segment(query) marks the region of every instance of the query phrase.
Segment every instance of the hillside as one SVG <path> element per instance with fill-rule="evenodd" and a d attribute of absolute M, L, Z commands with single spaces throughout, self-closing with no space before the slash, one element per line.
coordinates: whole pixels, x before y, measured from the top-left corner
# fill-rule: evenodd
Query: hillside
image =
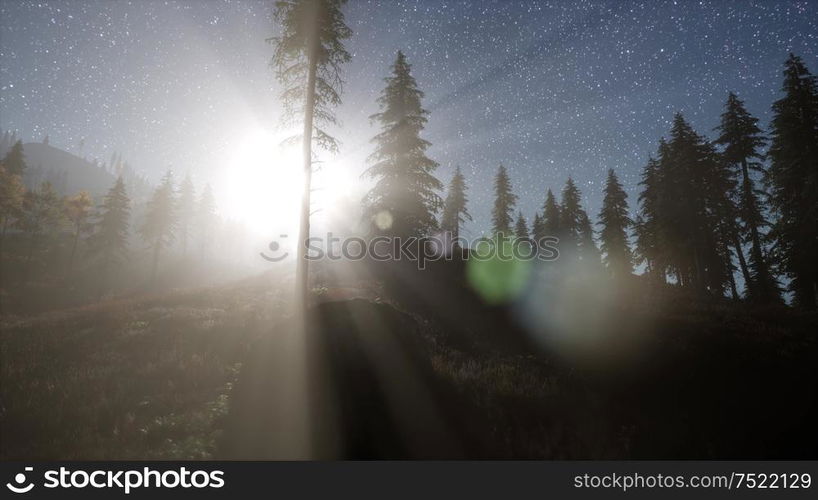
<path fill-rule="evenodd" d="M 112 174 L 100 167 L 82 158 L 48 144 L 31 142 L 23 145 L 28 170 L 25 181 L 29 188 L 34 187 L 44 181 L 51 181 L 59 191 L 65 194 L 86 190 L 93 196 L 102 195 L 109 189 L 115 180 Z"/>
<path fill-rule="evenodd" d="M 810 429 L 816 419 L 818 318 L 781 309 L 753 310 L 735 304 L 708 304 L 670 293 L 664 305 L 619 311 L 647 327 L 635 332 L 627 324 L 611 325 L 593 360 L 564 351 L 531 348 L 503 309 L 472 308 L 460 327 L 384 298 L 317 301 L 311 335 L 320 345 L 324 381 L 338 403 L 332 424 L 340 437 L 330 455 L 351 458 L 393 457 L 574 458 L 792 458 L 814 454 L 817 444 Z M 282 434 L 265 412 L 281 412 L 275 394 L 288 386 L 281 342 L 292 330 L 283 314 L 287 302 L 265 276 L 226 286 L 116 301 L 29 318 L 4 318 L 2 326 L 2 458 L 7 459 L 49 458 L 117 459 L 140 458 L 265 458 L 276 456 L 268 437 Z M 337 299 L 345 294 L 328 289 L 320 295 Z"/>

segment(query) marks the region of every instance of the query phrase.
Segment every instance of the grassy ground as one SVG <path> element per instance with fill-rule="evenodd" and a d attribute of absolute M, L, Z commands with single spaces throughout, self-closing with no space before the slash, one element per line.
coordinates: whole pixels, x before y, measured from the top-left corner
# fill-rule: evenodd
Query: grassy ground
<path fill-rule="evenodd" d="M 356 318 L 375 316 L 390 334 L 389 341 L 409 353 L 410 366 L 429 393 L 427 398 L 465 444 L 463 456 L 501 458 L 742 458 L 816 457 L 814 426 L 818 385 L 817 316 L 780 309 L 754 309 L 725 302 L 702 301 L 672 293 L 613 307 L 605 337 L 582 349 L 532 339 L 502 310 L 464 302 L 447 307 L 452 316 L 423 314 L 408 301 L 391 306 L 371 293 L 330 288 L 320 290 L 321 311 L 332 354 L 330 378 L 341 383 L 347 400 L 345 417 L 356 433 L 401 429 L 420 405 L 402 396 L 411 381 L 395 363 L 374 362 L 368 351 L 386 348 L 383 332 L 367 327 L 377 321 L 356 322 Z M 285 300 L 272 291 L 270 276 L 230 285 L 115 301 L 28 317 L 5 317 L 0 324 L 1 381 L 0 394 L 0 459 L 205 459 L 220 455 L 236 384 L 259 345 L 274 346 Z M 358 456 L 378 456 L 378 443 L 386 433 L 358 438 Z M 388 426 L 376 421 L 389 411 L 370 399 L 378 394 L 411 414 L 391 416 Z"/>
<path fill-rule="evenodd" d="M 677 304 L 659 315 L 651 314 L 649 331 L 636 333 L 613 325 L 609 334 L 616 337 L 618 351 L 601 344 L 595 356 L 569 351 L 534 354 L 482 345 L 450 345 L 429 341 L 435 371 L 455 387 L 472 408 L 468 413 L 484 416 L 486 427 L 481 431 L 490 444 L 491 456 L 512 458 L 615 459 L 684 459 L 813 458 L 818 454 L 818 443 L 813 428 L 818 412 L 818 356 L 815 334 L 818 329 L 818 317 L 775 310 L 754 311 L 730 305 L 710 306 L 689 302 Z"/>
<path fill-rule="evenodd" d="M 228 287 L 179 292 L 104 303 L 25 318 L 3 318 L 0 342 L 2 385 L 0 424 L 3 459 L 28 458 L 59 459 L 198 459 L 210 457 L 216 446 L 220 418 L 226 415 L 230 391 L 252 339 L 268 331 L 273 317 L 278 315 L 282 300 L 269 291 L 271 287 L 263 279 Z"/>

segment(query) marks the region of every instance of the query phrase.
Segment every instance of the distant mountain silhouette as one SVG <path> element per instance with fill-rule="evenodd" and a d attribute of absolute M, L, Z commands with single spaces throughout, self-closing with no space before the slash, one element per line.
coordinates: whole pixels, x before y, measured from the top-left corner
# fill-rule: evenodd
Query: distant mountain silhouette
<path fill-rule="evenodd" d="M 97 165 L 64 150 L 42 143 L 26 143 L 23 145 L 27 168 L 24 180 L 28 187 L 34 187 L 45 181 L 50 181 L 61 194 L 71 194 L 84 190 L 88 191 L 92 196 L 103 195 L 115 181 L 114 176 L 101 165 Z"/>

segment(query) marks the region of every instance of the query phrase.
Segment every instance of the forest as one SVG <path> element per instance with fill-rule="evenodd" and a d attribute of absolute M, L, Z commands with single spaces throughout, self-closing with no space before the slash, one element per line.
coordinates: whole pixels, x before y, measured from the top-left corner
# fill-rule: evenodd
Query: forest
<path fill-rule="evenodd" d="M 750 113 L 739 95 L 726 87 L 718 127 L 698 132 L 679 111 L 666 131 L 656 131 L 656 153 L 645 159 L 638 186 L 625 186 L 613 164 L 605 170 L 601 210 L 589 214 L 579 185 L 567 174 L 562 185 L 542 189 L 538 212 L 524 213 L 510 165 L 478 165 L 479 178 L 457 167 L 451 179 L 441 179 L 423 131 L 436 117 L 424 107 L 424 93 L 412 69 L 425 63 L 398 50 L 378 93 L 371 96 L 380 110 L 370 118 L 378 126 L 360 182 L 365 188 L 357 229 L 346 236 L 444 242 L 444 250 L 424 268 L 397 257 L 348 261 L 309 260 L 306 240 L 311 234 L 311 180 L 322 156 L 343 148 L 330 133 L 344 124 L 334 115 L 344 96 L 343 69 L 353 56 L 344 45 L 356 34 L 345 24 L 343 0 L 278 2 L 271 65 L 282 88 L 283 122 L 298 128 L 299 159 L 286 167 L 303 173 L 294 256 L 272 264 L 261 257 L 278 243 L 252 241 L 242 223 L 223 214 L 211 184 L 169 170 L 155 183 L 114 154 L 108 162 L 87 159 L 79 146 L 70 154 L 51 145 L 48 136 L 31 143 L 6 130 L 0 143 L 0 298 L 3 459 L 250 458 L 715 458 L 722 459 L 815 458 L 818 372 L 818 80 L 796 53 L 782 61 L 780 87 L 768 126 Z M 556 251 L 549 259 L 487 258 L 463 234 L 477 209 L 491 210 L 490 227 L 479 228 L 482 241 L 494 249 L 526 242 L 538 253 L 551 244 Z M 492 183 L 493 205 L 479 208 L 470 203 L 470 186 Z"/>

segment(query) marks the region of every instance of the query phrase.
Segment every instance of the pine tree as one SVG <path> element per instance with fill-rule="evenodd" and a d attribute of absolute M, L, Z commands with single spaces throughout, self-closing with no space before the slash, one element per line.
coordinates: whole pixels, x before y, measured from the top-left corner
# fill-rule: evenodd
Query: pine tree
<path fill-rule="evenodd" d="M 444 205 L 441 223 L 441 229 L 445 232 L 450 234 L 453 243 L 457 246 L 459 238 L 461 225 L 468 221 L 472 221 L 472 218 L 467 209 L 468 198 L 467 200 L 465 179 L 459 166 L 458 166 L 450 183 Z"/>
<path fill-rule="evenodd" d="M 680 113 L 674 119 L 669 142 L 661 142 L 654 173 L 652 219 L 643 222 L 651 222 L 658 258 L 681 286 L 689 286 L 699 291 L 721 294 L 731 278 L 729 247 L 733 240 L 735 215 L 729 197 L 732 187 L 729 170 L 711 145 L 695 132 Z M 645 229 L 640 227 L 637 233 L 641 241 Z"/>
<path fill-rule="evenodd" d="M 585 210 L 581 209 L 579 214 L 578 237 L 578 255 L 584 266 L 586 271 L 596 272 L 601 269 L 601 255 L 594 239 L 594 233 L 590 219 Z"/>
<path fill-rule="evenodd" d="M 721 134 L 715 142 L 724 148 L 722 153 L 724 160 L 735 170 L 734 175 L 740 176 L 740 188 L 738 198 L 737 214 L 742 225 L 743 241 L 751 243 L 749 266 L 752 270 L 747 283 L 750 299 L 768 302 L 775 302 L 780 300 L 777 283 L 767 264 L 763 249 L 761 228 L 768 225 L 762 211 L 759 194 L 764 195 L 757 189 L 751 176 L 751 171 L 762 174 L 766 173 L 761 162 L 763 155 L 759 150 L 764 146 L 765 140 L 760 129 L 757 125 L 758 119 L 749 114 L 740 99 L 731 92 L 728 96 L 725 112 L 721 116 L 721 124 L 715 129 Z M 744 267 L 740 241 L 736 245 L 737 254 Z"/>
<path fill-rule="evenodd" d="M 628 213 L 627 196 L 613 169 L 609 169 L 607 177 L 602 207 L 599 217 L 601 249 L 604 254 L 603 261 L 609 273 L 615 278 L 620 278 L 631 274 L 633 270 L 633 259 L 628 240 L 628 232 L 633 223 Z"/>
<path fill-rule="evenodd" d="M 281 35 L 267 40 L 275 45 L 275 52 L 271 64 L 276 70 L 277 77 L 284 87 L 282 95 L 287 121 L 303 116 L 302 146 L 304 182 L 301 205 L 299 237 L 302 244 L 297 245 L 296 278 L 296 292 L 299 297 L 297 307 L 306 307 L 308 290 L 308 279 L 307 240 L 310 236 L 310 199 L 313 153 L 313 140 L 319 147 L 333 151 L 337 151 L 337 141 L 318 125 L 337 123 L 331 108 L 341 103 L 340 93 L 342 89 L 341 66 L 352 58 L 342 43 L 353 34 L 345 23 L 342 7 L 347 0 L 281 0 L 276 2 L 275 16 L 282 29 Z"/>
<path fill-rule="evenodd" d="M 555 197 L 550 189 L 548 189 L 546 195 L 546 199 L 544 203 L 542 221 L 543 232 L 544 236 L 557 237 L 561 236 L 559 219 L 560 215 L 560 209 Z"/>
<path fill-rule="evenodd" d="M 526 239 L 526 240 L 530 238 L 527 221 L 523 215 L 522 211 L 519 211 L 517 219 L 515 226 L 515 236 L 519 239 Z"/>
<path fill-rule="evenodd" d="M 147 206 L 144 223 L 139 227 L 139 233 L 150 246 L 153 251 L 151 278 L 151 283 L 155 283 L 157 269 L 160 256 L 162 250 L 169 247 L 174 241 L 178 215 L 175 203 L 173 180 L 172 172 L 168 171 L 154 192 Z"/>
<path fill-rule="evenodd" d="M 88 221 L 91 214 L 92 201 L 89 192 L 83 191 L 74 196 L 68 197 L 64 201 L 64 208 L 65 216 L 71 224 L 73 232 L 72 242 L 72 246 L 69 260 L 68 269 L 72 269 L 79 240 L 82 234 L 90 230 L 91 226 Z"/>
<path fill-rule="evenodd" d="M 376 147 L 369 160 L 372 164 L 364 174 L 377 181 L 366 197 L 366 216 L 374 220 L 381 214 L 387 214 L 392 221 L 390 227 L 379 227 L 381 232 L 401 237 L 415 236 L 420 237 L 430 235 L 437 227 L 436 214 L 442 206 L 442 201 L 437 192 L 442 189 L 441 183 L 433 174 L 439 164 L 425 155 L 430 143 L 419 136 L 427 121 L 428 112 L 420 105 L 423 94 L 419 89 L 403 53 L 399 51 L 390 77 L 386 78 L 386 86 L 378 100 L 381 111 L 370 117 L 380 123 L 382 131 L 372 140 Z"/>
<path fill-rule="evenodd" d="M 24 152 L 22 142 L 21 140 L 17 140 L 13 145 L 4 158 L 2 162 L 9 174 L 23 177 L 26 167 Z"/>
<path fill-rule="evenodd" d="M 560 244 L 560 251 L 564 253 L 568 257 L 579 255 L 580 239 L 581 231 L 580 227 L 582 220 L 582 209 L 580 201 L 581 194 L 573 181 L 571 177 L 569 177 L 563 189 L 559 214 Z"/>
<path fill-rule="evenodd" d="M 513 192 L 510 179 L 504 166 L 500 165 L 494 181 L 495 195 L 495 200 L 492 215 L 492 230 L 494 234 L 501 234 L 507 236 L 512 235 L 513 212 L 517 201 L 517 197 Z"/>
<path fill-rule="evenodd" d="M 794 294 L 795 303 L 804 308 L 813 310 L 816 306 L 816 292 L 818 288 L 818 186 L 818 88 L 815 77 L 809 72 L 800 57 L 791 54 L 785 64 L 783 89 L 784 97 L 775 102 L 772 108 L 774 114 L 771 125 L 771 144 L 768 153 L 770 164 L 767 180 L 770 190 L 771 207 L 776 217 L 770 235 L 774 241 L 773 252 L 778 266 L 790 280 L 789 288 Z"/>
<path fill-rule="evenodd" d="M 666 267 L 662 258 L 660 243 L 659 210 L 659 191 L 660 187 L 659 170 L 659 162 L 651 157 L 643 170 L 639 185 L 643 187 L 638 199 L 639 203 L 639 213 L 634 224 L 634 230 L 636 237 L 636 246 L 635 259 L 636 263 L 645 263 L 647 274 L 655 281 L 666 282 Z M 660 152 L 667 147 L 663 139 L 660 144 Z"/>
<path fill-rule="evenodd" d="M 121 262 L 127 253 L 130 222 L 130 202 L 123 179 L 119 177 L 107 193 L 100 207 L 94 227 L 94 232 L 88 239 L 89 254 L 93 256 L 99 256 L 101 260 L 100 279 L 101 291 L 106 285 L 111 266 Z"/>
<path fill-rule="evenodd" d="M 187 256 L 188 241 L 196 210 L 196 201 L 195 188 L 189 173 L 188 173 L 183 180 L 180 186 L 179 191 L 177 204 L 178 210 L 178 231 L 183 255 Z"/>
<path fill-rule="evenodd" d="M 545 234 L 543 220 L 542 216 L 537 212 L 534 217 L 532 222 L 531 231 L 531 237 L 534 241 L 539 243 L 547 234 Z"/>
<path fill-rule="evenodd" d="M 197 208 L 196 217 L 196 226 L 201 250 L 202 258 L 207 258 L 210 249 L 212 245 L 215 232 L 213 228 L 217 220 L 215 199 L 210 184 L 207 184 L 204 189 L 200 197 Z"/>
<path fill-rule="evenodd" d="M 25 193 L 25 188 L 19 175 L 15 175 L 8 172 L 3 164 L 0 162 L 0 244 L 6 233 L 8 227 L 21 215 L 23 198 Z"/>

